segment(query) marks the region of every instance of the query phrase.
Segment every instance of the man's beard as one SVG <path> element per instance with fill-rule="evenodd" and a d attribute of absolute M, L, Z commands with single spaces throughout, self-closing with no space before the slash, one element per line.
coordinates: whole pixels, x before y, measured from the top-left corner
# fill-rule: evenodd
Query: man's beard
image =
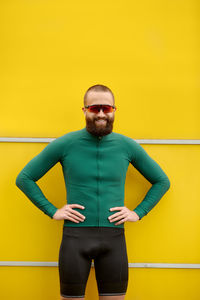
<path fill-rule="evenodd" d="M 113 129 L 113 126 L 114 118 L 111 119 L 107 118 L 95 118 L 92 120 L 88 118 L 87 120 L 86 118 L 86 127 L 88 131 L 89 132 L 94 135 L 97 136 L 104 136 L 111 133 Z M 95 120 L 100 120 L 98 119 L 102 119 L 106 120 L 106 125 L 104 126 L 99 126 L 95 124 Z"/>

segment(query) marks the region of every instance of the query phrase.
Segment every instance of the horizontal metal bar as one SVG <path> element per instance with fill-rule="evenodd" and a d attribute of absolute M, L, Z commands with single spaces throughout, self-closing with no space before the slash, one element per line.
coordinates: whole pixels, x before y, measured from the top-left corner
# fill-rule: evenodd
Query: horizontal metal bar
<path fill-rule="evenodd" d="M 169 263 L 129 263 L 129 267 L 132 268 L 174 268 L 172 269 L 177 268 L 197 269 L 200 269 L 200 264 L 189 264 Z"/>
<path fill-rule="evenodd" d="M 0 142 L 15 142 L 24 143 L 22 142 L 27 143 L 48 143 L 52 141 L 57 138 L 33 138 L 29 137 L 31 138 L 26 137 L 22 138 L 14 137 L 0 137 Z"/>
<path fill-rule="evenodd" d="M 165 144 L 186 145 L 200 145 L 200 139 L 133 139 L 140 144 Z M 48 143 L 56 139 L 57 138 L 39 138 L 17 137 L 0 137 L 0 142 L 10 142 L 29 143 Z"/>
<path fill-rule="evenodd" d="M 172 263 L 129 263 L 129 268 L 168 268 L 193 269 L 200 269 L 200 264 L 196 264 Z M 32 261 L 0 261 L 0 266 L 29 266 L 56 267 L 58 266 L 58 262 L 52 262 Z M 94 264 L 92 261 L 92 266 L 93 268 Z"/>
<path fill-rule="evenodd" d="M 185 145 L 193 145 L 200 144 L 200 140 L 198 139 L 136 139 L 138 140 L 134 139 L 140 144 L 166 144 Z"/>
<path fill-rule="evenodd" d="M 34 261 L 0 261 L 0 266 L 43 266 L 41 267 L 45 266 L 52 267 L 58 266 L 58 262 L 50 262 Z"/>

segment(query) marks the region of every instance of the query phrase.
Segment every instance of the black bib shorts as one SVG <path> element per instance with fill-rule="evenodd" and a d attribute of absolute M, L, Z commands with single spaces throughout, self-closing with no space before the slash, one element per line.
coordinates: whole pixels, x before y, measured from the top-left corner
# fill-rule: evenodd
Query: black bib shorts
<path fill-rule="evenodd" d="M 126 293 L 128 282 L 128 261 L 125 237 L 124 228 L 102 227 L 65 227 L 63 229 L 63 235 L 59 252 L 59 264 L 60 293 L 62 297 L 81 298 L 85 297 L 85 290 L 91 266 L 92 260 L 94 260 L 95 273 L 99 295 L 102 296 L 110 296 L 127 294 Z"/>

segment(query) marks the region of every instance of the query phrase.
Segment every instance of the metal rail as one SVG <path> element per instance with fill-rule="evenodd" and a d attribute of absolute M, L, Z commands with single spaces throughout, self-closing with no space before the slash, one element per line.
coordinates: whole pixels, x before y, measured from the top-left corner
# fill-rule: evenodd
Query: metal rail
<path fill-rule="evenodd" d="M 140 144 L 164 144 L 185 145 L 200 145 L 200 139 L 133 139 Z M 22 137 L 0 137 L 0 142 L 6 142 L 33 143 L 48 143 L 56 139 L 57 138 L 40 138 Z"/>
<path fill-rule="evenodd" d="M 183 269 L 200 269 L 200 264 L 174 263 L 129 263 L 129 268 L 167 268 L 178 269 L 176 268 Z M 40 261 L 0 261 L 0 266 L 30 266 L 49 267 L 58 267 L 58 262 L 52 262 L 44 261 L 46 262 Z M 92 263 L 92 267 L 94 267 L 93 261 Z"/>

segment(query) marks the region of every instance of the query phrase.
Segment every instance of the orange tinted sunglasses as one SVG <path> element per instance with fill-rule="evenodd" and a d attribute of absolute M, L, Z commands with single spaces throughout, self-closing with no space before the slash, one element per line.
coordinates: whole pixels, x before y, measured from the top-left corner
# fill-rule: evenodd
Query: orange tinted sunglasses
<path fill-rule="evenodd" d="M 101 108 L 102 109 L 104 113 L 109 113 L 113 112 L 114 108 L 116 111 L 116 107 L 114 106 L 109 105 L 105 105 L 101 104 L 102 105 L 89 105 L 84 107 L 87 108 L 89 112 L 96 113 L 96 114 L 100 112 Z"/>

